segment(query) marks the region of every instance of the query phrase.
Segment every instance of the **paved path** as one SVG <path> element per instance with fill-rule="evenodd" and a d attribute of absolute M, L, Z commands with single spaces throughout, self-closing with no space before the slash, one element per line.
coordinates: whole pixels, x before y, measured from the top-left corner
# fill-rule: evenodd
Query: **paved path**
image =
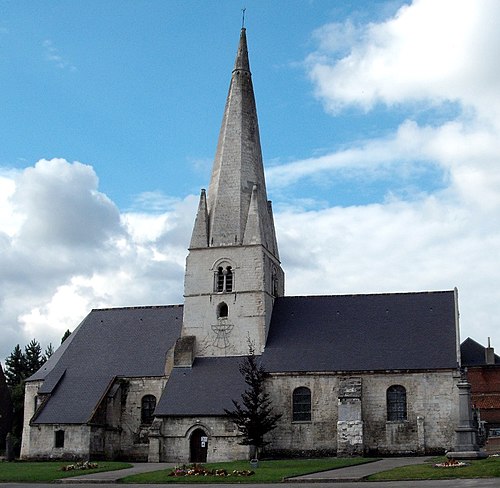
<path fill-rule="evenodd" d="M 397 467 L 413 464 L 420 464 L 431 458 L 425 457 L 406 457 L 404 458 L 388 458 L 355 466 L 320 472 L 287 479 L 287 483 L 309 483 L 350 482 L 359 481 L 372 474 Z M 60 483 L 70 484 L 93 483 L 114 483 L 120 479 L 133 474 L 155 471 L 171 468 L 175 465 L 171 463 L 134 463 L 132 468 L 108 472 L 87 474 L 59 480 Z"/>
<path fill-rule="evenodd" d="M 176 466 L 174 463 L 132 463 L 132 467 L 120 470 L 110 471 L 98 473 L 92 473 L 69 478 L 64 478 L 57 481 L 59 483 L 70 484 L 75 483 L 114 483 L 119 479 L 136 474 L 162 470 Z"/>
<path fill-rule="evenodd" d="M 388 458 L 359 465 L 352 466 L 326 471 L 319 472 L 287 479 L 287 482 L 303 483 L 320 482 L 326 483 L 331 482 L 348 482 L 359 481 L 372 474 L 398 467 L 416 464 L 421 464 L 432 458 L 428 457 L 400 457 L 396 458 Z"/>

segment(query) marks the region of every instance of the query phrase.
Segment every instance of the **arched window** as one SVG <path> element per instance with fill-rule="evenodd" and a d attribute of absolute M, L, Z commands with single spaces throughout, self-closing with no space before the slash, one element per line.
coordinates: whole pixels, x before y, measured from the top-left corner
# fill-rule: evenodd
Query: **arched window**
<path fill-rule="evenodd" d="M 297 387 L 293 392 L 293 400 L 292 398 L 293 410 L 292 419 L 294 422 L 303 421 L 311 421 L 311 392 L 309 388 L 305 387 Z"/>
<path fill-rule="evenodd" d="M 387 389 L 387 421 L 403 421 L 407 420 L 407 411 L 406 394 L 406 390 L 403 386 L 399 385 L 393 385 Z"/>
<path fill-rule="evenodd" d="M 223 302 L 219 304 L 217 310 L 217 318 L 227 318 L 228 316 L 228 307 L 226 303 Z"/>
<path fill-rule="evenodd" d="M 233 288 L 233 271 L 231 266 L 226 266 L 225 268 L 220 265 L 217 269 L 215 277 L 215 292 L 232 292 Z"/>
<path fill-rule="evenodd" d="M 156 407 L 156 400 L 155 396 L 151 395 L 146 395 L 142 398 L 141 407 L 141 422 L 144 424 L 152 424 L 154 417 L 154 411 Z"/>

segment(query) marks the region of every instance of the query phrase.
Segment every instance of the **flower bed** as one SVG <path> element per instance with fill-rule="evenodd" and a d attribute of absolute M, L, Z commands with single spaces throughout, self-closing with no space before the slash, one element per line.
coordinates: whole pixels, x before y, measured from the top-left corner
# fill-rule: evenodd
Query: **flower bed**
<path fill-rule="evenodd" d="M 462 467 L 467 466 L 467 463 L 466 463 L 456 460 L 452 458 L 442 463 L 435 464 L 435 467 L 442 468 L 451 468 Z"/>
<path fill-rule="evenodd" d="M 230 472 L 224 469 L 206 469 L 203 465 L 197 464 L 190 465 L 175 466 L 172 470 L 168 476 L 175 477 L 198 476 L 204 476 L 227 477 L 233 476 L 238 477 L 246 477 L 251 476 L 255 474 L 255 472 L 251 470 L 234 470 Z"/>
<path fill-rule="evenodd" d="M 79 462 L 61 467 L 62 472 L 63 471 L 84 470 L 94 469 L 98 468 L 98 465 L 99 464 L 87 461 L 84 462 Z"/>

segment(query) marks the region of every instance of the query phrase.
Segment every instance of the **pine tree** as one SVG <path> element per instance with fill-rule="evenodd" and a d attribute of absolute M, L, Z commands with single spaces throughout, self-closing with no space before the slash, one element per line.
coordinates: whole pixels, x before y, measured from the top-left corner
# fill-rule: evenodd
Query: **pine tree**
<path fill-rule="evenodd" d="M 0 364 L 0 451 L 5 450 L 5 442 L 7 434 L 10 432 L 12 426 L 13 410 L 12 402 L 10 392 L 3 371 L 1 363 Z"/>
<path fill-rule="evenodd" d="M 5 365 L 5 374 L 12 402 L 12 433 L 14 437 L 16 445 L 16 451 L 18 451 L 22 431 L 24 412 L 24 381 L 29 375 L 26 361 L 26 357 L 18 343 L 12 352 L 6 360 Z"/>
<path fill-rule="evenodd" d="M 45 363 L 46 359 L 43 357 L 41 347 L 39 342 L 34 339 L 25 347 L 26 378 L 32 375 L 39 370 L 41 366 Z"/>
<path fill-rule="evenodd" d="M 43 357 L 45 363 L 53 354 L 54 352 L 54 349 L 51 343 L 49 343 L 44 352 Z"/>
<path fill-rule="evenodd" d="M 71 334 L 71 333 L 69 329 L 68 328 L 61 339 L 61 345 Z"/>
<path fill-rule="evenodd" d="M 11 389 L 23 382 L 27 375 L 26 364 L 26 358 L 18 343 L 12 352 L 6 360 L 5 365 L 5 374 L 8 386 Z"/>
<path fill-rule="evenodd" d="M 239 370 L 248 386 L 244 393 L 241 396 L 242 406 L 237 400 L 231 400 L 234 406 L 234 410 L 225 410 L 226 415 L 234 422 L 242 436 L 241 445 L 248 445 L 252 447 L 251 457 L 256 457 L 259 450 L 267 444 L 264 440 L 264 435 L 274 429 L 282 415 L 280 414 L 274 414 L 269 395 L 264 389 L 266 379 L 269 375 L 261 364 L 259 364 L 254 352 L 254 348 L 251 344 L 249 347 L 249 354 L 239 366 Z"/>

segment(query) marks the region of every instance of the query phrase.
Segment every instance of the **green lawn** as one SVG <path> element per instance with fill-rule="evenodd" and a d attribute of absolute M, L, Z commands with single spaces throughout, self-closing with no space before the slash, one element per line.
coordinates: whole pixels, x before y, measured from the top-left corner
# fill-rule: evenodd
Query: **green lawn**
<path fill-rule="evenodd" d="M 209 476 L 198 476 L 176 477 L 168 476 L 171 469 L 129 476 L 119 481 L 126 483 L 198 483 L 269 483 L 280 482 L 283 478 L 332 469 L 374 461 L 376 459 L 356 458 L 343 459 L 331 458 L 309 459 L 266 461 L 260 461 L 254 475 L 246 477 L 231 476 L 227 477 Z M 236 461 L 234 462 L 226 462 L 206 464 L 203 466 L 208 469 L 225 469 L 229 474 L 236 470 L 241 471 L 251 469 L 248 461 Z"/>
<path fill-rule="evenodd" d="M 61 471 L 62 467 L 73 463 L 71 462 L 0 462 L 0 482 L 48 482 L 64 478 L 105 471 L 109 471 L 127 468 L 131 466 L 129 463 L 119 462 L 98 462 L 98 468 L 90 470 L 66 471 Z"/>
<path fill-rule="evenodd" d="M 485 478 L 500 477 L 500 457 L 491 457 L 481 460 L 469 461 L 465 461 L 468 465 L 464 467 L 440 468 L 434 466 L 437 463 L 443 462 L 446 458 L 442 458 L 434 459 L 424 464 L 407 466 L 375 474 L 368 477 L 368 481 L 385 481 L 404 480 L 441 479 L 468 478 Z"/>

